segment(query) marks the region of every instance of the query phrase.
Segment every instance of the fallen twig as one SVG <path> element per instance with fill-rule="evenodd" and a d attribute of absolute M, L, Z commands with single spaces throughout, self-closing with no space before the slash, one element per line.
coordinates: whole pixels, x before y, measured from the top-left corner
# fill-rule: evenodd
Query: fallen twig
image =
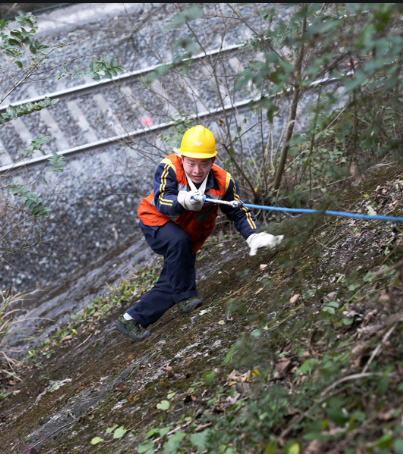
<path fill-rule="evenodd" d="M 364 374 L 368 369 L 373 360 L 379 352 L 381 348 L 386 342 L 394 330 L 397 326 L 396 322 L 387 332 L 384 336 L 382 340 L 377 346 L 372 353 L 363 370 Z"/>
<path fill-rule="evenodd" d="M 385 375 L 382 373 L 373 372 L 369 373 L 365 373 L 353 374 L 342 378 L 337 381 L 324 390 L 320 395 L 324 395 L 336 387 L 340 384 L 347 381 L 374 376 L 381 376 Z M 390 375 L 391 376 L 397 375 L 392 373 Z"/>
<path fill-rule="evenodd" d="M 73 352 L 73 351 L 81 346 L 87 342 L 90 337 L 91 337 L 93 333 L 91 333 L 84 341 L 75 347 L 60 358 L 59 361 L 65 357 L 69 354 Z"/>
<path fill-rule="evenodd" d="M 3 369 L 0 369 L 0 372 L 3 372 L 19 380 L 20 381 L 22 381 L 22 379 L 13 373 L 7 371 Z"/>

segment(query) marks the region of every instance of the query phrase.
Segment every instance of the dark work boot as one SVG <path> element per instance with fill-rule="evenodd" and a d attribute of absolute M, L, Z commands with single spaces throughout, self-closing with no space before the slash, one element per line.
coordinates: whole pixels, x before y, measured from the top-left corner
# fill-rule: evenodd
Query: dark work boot
<path fill-rule="evenodd" d="M 203 302 L 199 299 L 192 297 L 194 298 L 189 298 L 181 301 L 177 303 L 177 305 L 179 312 L 184 313 L 188 313 L 201 306 Z"/>
<path fill-rule="evenodd" d="M 131 338 L 133 341 L 138 342 L 143 341 L 152 334 L 148 331 L 144 331 L 140 325 L 135 319 L 127 320 L 121 315 L 115 323 L 116 328 L 121 332 Z"/>

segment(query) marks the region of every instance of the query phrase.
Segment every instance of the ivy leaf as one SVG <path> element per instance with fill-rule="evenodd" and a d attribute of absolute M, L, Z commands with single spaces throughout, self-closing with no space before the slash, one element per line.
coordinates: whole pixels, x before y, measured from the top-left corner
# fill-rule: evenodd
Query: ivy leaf
<path fill-rule="evenodd" d="M 154 449 L 153 451 L 154 443 L 154 442 L 150 440 L 147 440 L 140 444 L 141 445 L 137 448 L 137 452 L 140 454 L 154 454 Z"/>
<path fill-rule="evenodd" d="M 46 169 L 49 172 L 63 172 L 64 169 L 63 169 L 65 161 L 65 157 L 62 155 L 58 155 L 57 153 L 53 152 L 51 157 L 47 160 L 55 167 Z"/>
<path fill-rule="evenodd" d="M 98 437 L 94 437 L 91 441 L 91 444 L 94 445 L 98 444 L 99 443 L 104 441 L 103 439 L 97 436 Z"/>
<path fill-rule="evenodd" d="M 208 429 L 204 430 L 204 431 L 191 435 L 189 439 L 193 446 L 195 446 L 198 448 L 198 452 L 201 453 L 205 448 L 207 441 L 208 436 L 209 437 L 210 433 Z"/>
<path fill-rule="evenodd" d="M 167 410 L 170 408 L 170 403 L 166 400 L 164 400 L 157 404 L 157 406 L 158 409 L 166 411 Z"/>
<path fill-rule="evenodd" d="M 114 425 L 111 427 L 106 429 L 106 433 L 108 433 L 108 434 L 113 432 L 118 426 L 116 423 L 115 425 Z"/>
<path fill-rule="evenodd" d="M 209 385 L 214 381 L 216 374 L 215 370 L 207 372 L 203 374 L 202 375 L 202 376 L 206 384 Z"/>
<path fill-rule="evenodd" d="M 116 439 L 122 438 L 127 431 L 124 427 L 125 426 L 122 426 L 115 430 L 115 431 L 113 435 L 113 438 Z"/>
<path fill-rule="evenodd" d="M 178 431 L 168 439 L 167 443 L 165 443 L 164 448 L 164 454 L 176 454 L 178 451 L 179 445 L 183 438 L 185 438 L 186 434 L 182 431 Z"/>

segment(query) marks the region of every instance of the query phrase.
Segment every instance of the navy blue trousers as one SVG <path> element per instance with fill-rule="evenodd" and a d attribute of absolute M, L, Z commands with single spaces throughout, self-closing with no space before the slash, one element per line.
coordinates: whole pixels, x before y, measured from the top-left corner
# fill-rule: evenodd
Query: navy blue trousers
<path fill-rule="evenodd" d="M 192 253 L 192 244 L 189 235 L 180 227 L 173 222 L 169 222 L 161 227 L 147 226 L 140 222 L 140 226 L 147 242 L 154 252 L 165 257 L 162 271 L 156 284 L 149 292 L 145 294 L 137 304 L 129 309 L 127 313 L 135 319 L 142 327 L 147 328 L 150 324 L 154 323 L 170 308 L 176 303 L 185 299 L 197 296 L 196 284 L 195 263 L 196 255 Z"/>

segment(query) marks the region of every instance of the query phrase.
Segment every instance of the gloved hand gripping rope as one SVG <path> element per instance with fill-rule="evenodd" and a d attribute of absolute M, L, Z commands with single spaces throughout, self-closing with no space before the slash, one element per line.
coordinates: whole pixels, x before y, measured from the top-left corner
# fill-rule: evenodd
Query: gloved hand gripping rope
<path fill-rule="evenodd" d="M 265 247 L 274 248 L 280 244 L 284 237 L 283 235 L 276 236 L 269 234 L 265 232 L 262 232 L 257 234 L 253 234 L 248 237 L 246 241 L 250 249 L 250 255 L 252 256 L 256 255 L 258 248 Z M 229 201 L 217 200 L 208 198 L 204 195 L 193 194 L 191 198 L 200 203 L 213 203 L 226 205 L 230 206 L 234 208 L 239 208 L 243 206 L 243 205 L 248 206 L 248 204 L 244 204 L 243 202 L 234 200 L 235 201 Z"/>
<path fill-rule="evenodd" d="M 301 209 L 287 208 L 268 206 L 262 206 L 244 203 L 240 201 L 230 201 L 232 202 L 211 199 L 204 196 L 194 195 L 196 201 L 204 203 L 212 203 L 229 205 L 235 208 L 239 208 L 243 206 L 250 208 L 277 211 L 300 213 L 322 214 L 326 215 L 361 219 L 390 221 L 397 222 L 403 222 L 403 218 L 379 215 L 366 215 L 357 213 L 353 213 L 333 211 L 323 211 L 311 209 Z M 255 255 L 257 248 L 264 246 L 275 247 L 282 241 L 283 236 L 274 236 L 263 232 L 258 234 L 252 234 L 247 240 L 249 247 L 251 248 L 250 255 Z"/>

